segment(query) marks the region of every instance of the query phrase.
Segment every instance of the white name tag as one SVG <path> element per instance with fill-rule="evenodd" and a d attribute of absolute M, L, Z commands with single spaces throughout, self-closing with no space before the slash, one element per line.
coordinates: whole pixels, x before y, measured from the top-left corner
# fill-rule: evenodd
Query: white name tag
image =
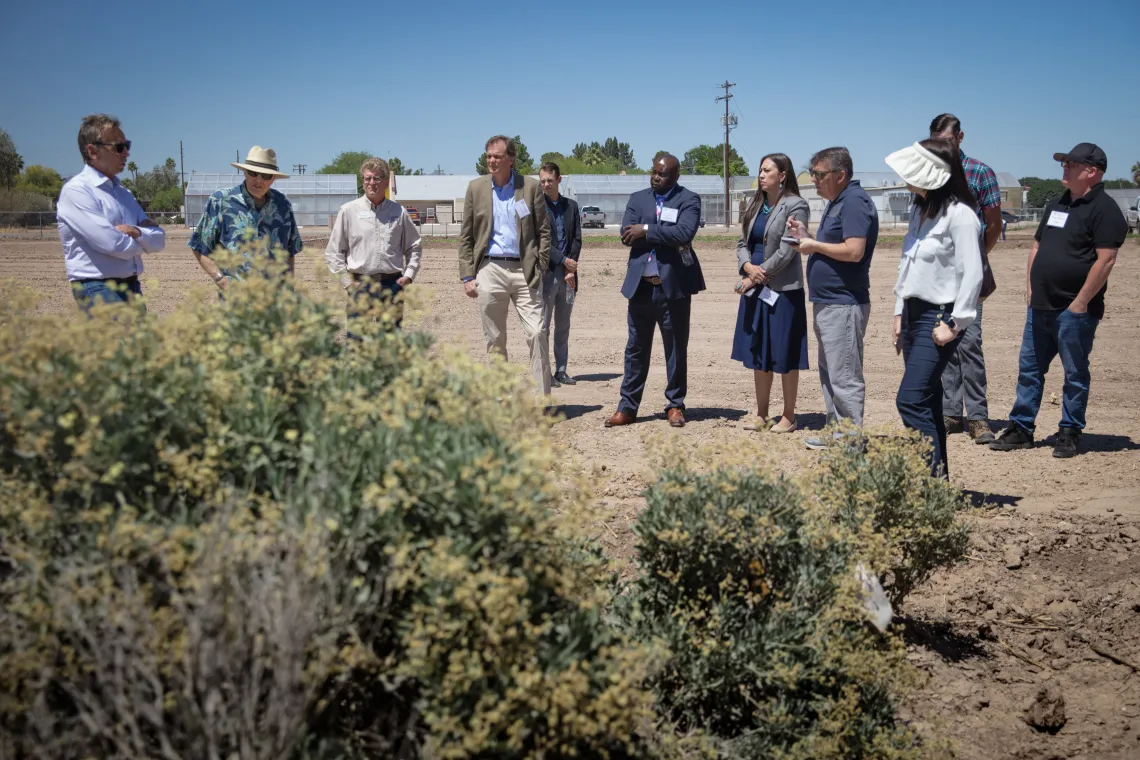
<path fill-rule="evenodd" d="M 1046 225 L 1052 227 L 1063 228 L 1067 220 L 1069 213 L 1066 212 L 1052 211 Z"/>
<path fill-rule="evenodd" d="M 520 200 L 515 201 L 515 206 L 517 214 L 520 219 L 524 218 L 530 214 L 530 211 L 525 201 L 520 199 Z"/>
<path fill-rule="evenodd" d="M 358 212 L 357 217 L 359 219 L 366 219 L 373 218 L 374 216 L 373 212 L 369 211 L 361 211 L 363 212 Z"/>
<path fill-rule="evenodd" d="M 766 285 L 761 292 L 759 298 L 765 303 L 770 306 L 774 306 L 778 299 L 779 293 L 771 290 Z"/>
<path fill-rule="evenodd" d="M 662 208 L 660 220 L 663 222 L 676 223 L 678 219 L 678 209 L 674 208 Z"/>

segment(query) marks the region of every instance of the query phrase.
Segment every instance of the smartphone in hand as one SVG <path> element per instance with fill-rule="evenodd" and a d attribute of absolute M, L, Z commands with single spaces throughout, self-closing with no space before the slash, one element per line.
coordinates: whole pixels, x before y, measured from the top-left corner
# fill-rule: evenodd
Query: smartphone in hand
<path fill-rule="evenodd" d="M 798 246 L 801 242 L 801 238 L 789 235 L 781 236 L 781 241 L 790 245 L 794 246 Z"/>

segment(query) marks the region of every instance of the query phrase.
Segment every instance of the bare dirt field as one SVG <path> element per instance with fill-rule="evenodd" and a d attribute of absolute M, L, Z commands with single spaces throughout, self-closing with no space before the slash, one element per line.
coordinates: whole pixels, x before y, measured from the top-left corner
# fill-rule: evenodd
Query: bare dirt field
<path fill-rule="evenodd" d="M 1086 453 L 1071 460 L 1054 459 L 1048 446 L 1007 453 L 993 452 L 962 435 L 951 436 L 949 454 L 953 482 L 972 495 L 978 507 L 965 516 L 974 529 L 970 558 L 911 596 L 905 610 L 910 660 L 923 673 L 924 683 L 905 708 L 909 719 L 955 740 L 961 758 L 1140 758 L 1140 570 L 1140 371 L 1136 362 L 1140 247 L 1134 237 L 1125 246 L 1110 280 L 1107 314 L 1096 335 Z M 582 254 L 582 287 L 574 309 L 569 371 L 581 382 L 554 391 L 567 419 L 552 431 L 569 456 L 598 474 L 599 497 L 610 518 L 597 527 L 599 541 L 619 560 L 632 556 L 632 521 L 641 507 L 656 443 L 664 436 L 680 437 L 695 448 L 751 442 L 756 458 L 791 471 L 813 466 L 816 455 L 802 447 L 809 430 L 783 436 L 741 430 L 755 406 L 751 373 L 729 359 L 736 312 L 734 244 L 707 235 L 697 246 L 709 289 L 693 299 L 687 427 L 671 430 L 663 418 L 664 365 L 659 340 L 639 424 L 606 431 L 601 423 L 616 408 L 626 334 L 626 303 L 618 291 L 625 265 L 625 249 L 588 242 Z M 999 244 L 991 258 L 1000 289 L 985 305 L 985 341 L 991 418 L 999 426 L 1013 403 L 1018 349 L 1024 321 L 1024 264 L 1031 240 L 1023 234 Z M 903 368 L 890 342 L 890 319 L 899 243 L 887 239 L 876 252 L 872 268 L 872 320 L 866 337 L 867 427 L 901 429 L 893 401 Z M 481 356 L 484 350 L 477 305 L 461 295 L 452 243 L 430 242 L 417 285 L 424 302 L 407 320 L 410 329 L 426 329 Z M 45 294 L 42 310 L 74 312 L 57 241 L 0 241 L 0 277 L 25 281 Z M 173 234 L 166 252 L 148 258 L 144 283 L 150 314 L 163 315 L 185 297 L 213 298 L 210 284 L 185 246 L 185 235 Z M 1026 707 L 1046 684 L 1064 697 L 1066 722 L 1056 734 L 1038 733 L 1021 720 Z M 798 420 L 801 428 L 819 428 L 824 421 L 812 338 L 811 369 L 801 378 Z M 323 231 L 306 232 L 306 249 L 296 261 L 299 278 L 321 281 Z M 1048 377 L 1038 439 L 1055 430 L 1059 419 L 1060 365 Z M 517 322 L 511 322 L 509 349 L 522 374 L 525 348 Z M 337 289 L 326 281 L 320 286 L 332 299 Z M 780 409 L 778 382 L 771 410 Z"/>

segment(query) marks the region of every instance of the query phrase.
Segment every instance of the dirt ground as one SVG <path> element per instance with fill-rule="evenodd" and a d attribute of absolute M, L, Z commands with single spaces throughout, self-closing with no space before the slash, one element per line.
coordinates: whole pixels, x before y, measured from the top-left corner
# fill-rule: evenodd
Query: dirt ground
<path fill-rule="evenodd" d="M 911 662 L 923 673 L 924 685 L 906 706 L 907 716 L 925 730 L 953 738 L 961 758 L 1140 758 L 1140 620 L 1140 370 L 1136 365 L 1140 244 L 1133 237 L 1122 252 L 1110 281 L 1107 315 L 1095 338 L 1086 453 L 1069 461 L 1053 459 L 1049 446 L 1007 453 L 992 452 L 960 434 L 950 437 L 951 478 L 979 505 L 966 516 L 975 531 L 968 561 L 938 576 L 908 601 L 905 612 Z M 625 302 L 619 292 L 626 254 L 622 248 L 587 246 L 582 255 L 582 287 L 575 306 L 570 348 L 570 371 L 580 383 L 554 391 L 568 419 L 555 425 L 553 433 L 571 457 L 600 474 L 600 498 L 608 516 L 597 537 L 617 559 L 629 559 L 633 544 L 631 523 L 640 508 L 656 440 L 677 435 L 695 447 L 754 441 L 756 457 L 792 471 L 811 466 L 816 456 L 801 441 L 824 422 L 812 337 L 811 369 L 801 377 L 797 433 L 783 436 L 740 429 L 756 408 L 751 374 L 729 358 L 737 307 L 734 245 L 708 236 L 698 247 L 709 290 L 693 298 L 687 427 L 671 430 L 663 418 L 664 362 L 658 342 L 639 424 L 606 431 L 602 421 L 616 409 L 626 335 Z M 985 340 L 991 417 L 996 427 L 1003 422 L 1014 398 L 1017 356 L 1024 319 L 1024 264 L 1031 240 L 1021 233 L 998 246 L 991 258 L 1000 289 L 985 305 Z M 894 400 L 903 367 L 890 342 L 890 320 L 899 242 L 883 241 L 872 265 L 872 319 L 866 337 L 867 427 L 900 428 Z M 484 347 L 476 303 L 461 296 L 453 245 L 438 240 L 427 248 L 418 285 L 424 307 L 407 320 L 410 329 L 427 329 L 481 357 Z M 74 311 L 57 241 L 0 241 L 0 277 L 22 280 L 45 293 L 44 310 Z M 149 258 L 144 283 L 151 314 L 163 314 L 201 285 L 201 298 L 212 298 L 207 280 L 185 247 L 185 235 L 174 233 L 167 251 Z M 1039 689 L 1047 687 L 1063 696 L 1066 722 L 1056 733 L 1037 732 L 1021 719 Z M 1055 430 L 1059 419 L 1060 366 L 1048 376 L 1038 439 Z M 306 232 L 306 249 L 296 264 L 301 279 L 318 280 L 324 243 L 320 231 Z M 522 374 L 526 355 L 519 325 L 512 319 L 508 349 Z M 778 382 L 771 410 L 780 409 Z"/>

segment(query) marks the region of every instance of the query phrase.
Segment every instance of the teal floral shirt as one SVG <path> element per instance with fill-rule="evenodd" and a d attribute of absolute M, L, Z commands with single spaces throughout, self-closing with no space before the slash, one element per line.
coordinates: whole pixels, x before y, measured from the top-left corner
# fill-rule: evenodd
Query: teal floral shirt
<path fill-rule="evenodd" d="M 271 251 L 277 248 L 285 250 L 291 258 L 302 250 L 303 245 L 290 201 L 280 192 L 270 187 L 265 205 L 258 209 L 243 182 L 236 187 L 215 191 L 207 203 L 204 213 L 189 241 L 189 247 L 197 253 L 209 256 L 220 246 L 234 252 L 249 241 L 259 241 Z"/>

